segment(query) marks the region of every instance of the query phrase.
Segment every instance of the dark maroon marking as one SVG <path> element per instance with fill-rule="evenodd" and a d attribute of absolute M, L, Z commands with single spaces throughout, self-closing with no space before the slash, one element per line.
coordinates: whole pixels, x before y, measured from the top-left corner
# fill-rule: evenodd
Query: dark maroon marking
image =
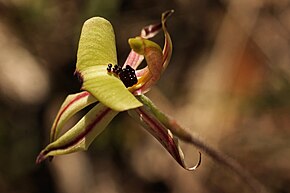
<path fill-rule="evenodd" d="M 115 64 L 117 65 L 114 65 L 113 69 L 113 73 L 117 75 L 122 71 L 122 69 L 119 65 Z"/>
<path fill-rule="evenodd" d="M 79 71 L 77 70 L 75 70 L 74 75 L 77 76 L 78 79 L 81 84 L 83 83 L 83 77 Z"/>
<path fill-rule="evenodd" d="M 65 111 L 75 102 L 82 98 L 87 96 L 91 94 L 90 93 L 85 91 L 83 93 L 77 96 L 64 107 L 60 112 L 58 117 L 57 118 L 55 125 L 52 129 L 52 131 L 55 135 L 55 130 L 57 126 L 60 119 L 60 118 Z M 54 137 L 56 136 L 52 136 L 53 137 L 52 139 L 56 138 Z"/>
<path fill-rule="evenodd" d="M 180 165 L 185 166 L 180 158 L 180 155 L 176 145 L 173 139 L 173 138 L 170 137 L 166 131 L 166 128 L 158 122 L 155 121 L 140 107 L 137 109 L 141 115 L 143 115 L 146 121 L 150 126 L 157 136 L 153 136 L 155 137 L 159 139 L 159 140 L 163 145 L 164 146 L 168 148 L 170 153 L 176 160 Z M 169 141 L 169 145 L 167 145 L 164 143 L 165 139 L 168 143 Z M 160 134 L 163 136 L 159 137 L 159 135 Z"/>
<path fill-rule="evenodd" d="M 112 69 L 112 64 L 108 64 L 107 71 L 110 73 Z"/>
<path fill-rule="evenodd" d="M 146 34 L 147 37 L 149 35 L 147 34 L 153 33 L 160 30 L 162 27 L 162 23 L 160 23 L 156 24 L 150 25 L 144 28 L 144 30 Z"/>
<path fill-rule="evenodd" d="M 36 164 L 37 163 L 39 163 L 44 160 L 45 155 L 51 151 L 65 149 L 76 144 L 84 138 L 94 127 L 100 120 L 102 120 L 107 113 L 111 110 L 110 108 L 106 108 L 102 113 L 97 115 L 97 117 L 92 123 L 87 126 L 83 132 L 78 135 L 78 137 L 66 144 L 62 146 L 52 148 L 41 153 L 37 158 Z"/>

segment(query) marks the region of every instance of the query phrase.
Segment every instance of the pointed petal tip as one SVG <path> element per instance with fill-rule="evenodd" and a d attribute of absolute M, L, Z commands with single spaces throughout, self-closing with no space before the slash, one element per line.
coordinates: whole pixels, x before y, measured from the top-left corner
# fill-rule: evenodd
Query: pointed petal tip
<path fill-rule="evenodd" d="M 165 20 L 169 17 L 174 13 L 174 10 L 172 9 L 170 10 L 168 10 L 162 13 L 162 19 Z"/>
<path fill-rule="evenodd" d="M 46 157 L 43 151 L 41 152 L 40 153 L 37 157 L 35 163 L 38 164 L 39 164 L 46 159 Z"/>
<path fill-rule="evenodd" d="M 189 168 L 185 168 L 189 171 L 192 171 L 197 169 L 201 164 L 202 161 L 201 156 L 201 152 L 197 152 L 199 153 L 199 159 L 195 166 Z"/>
<path fill-rule="evenodd" d="M 82 84 L 83 82 L 83 77 L 81 73 L 76 69 L 74 73 L 74 74 L 77 78 L 80 83 Z"/>
<path fill-rule="evenodd" d="M 51 163 L 52 159 L 53 161 L 54 156 L 47 156 L 45 152 L 42 151 L 37 157 L 35 163 L 38 164 L 42 163 L 47 157 Z"/>

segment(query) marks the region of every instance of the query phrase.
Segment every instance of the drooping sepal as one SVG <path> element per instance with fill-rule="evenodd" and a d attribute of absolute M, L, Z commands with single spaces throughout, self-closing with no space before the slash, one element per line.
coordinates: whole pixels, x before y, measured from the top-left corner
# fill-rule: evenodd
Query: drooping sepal
<path fill-rule="evenodd" d="M 164 112 L 160 111 L 150 99 L 144 95 L 139 95 L 138 98 L 155 117 L 167 128 L 175 135 L 187 142 L 191 141 L 191 137 L 192 138 L 188 131 L 186 130 L 178 124 L 176 120 L 165 114 Z"/>
<path fill-rule="evenodd" d="M 133 117 L 133 118 L 141 123 L 146 130 L 156 138 L 171 155 L 182 167 L 188 170 L 194 170 L 200 165 L 201 161 L 201 155 L 199 152 L 199 159 L 196 165 L 192 167 L 187 167 L 184 160 L 184 156 L 182 151 L 178 143 L 178 138 L 176 137 L 157 119 L 156 118 L 151 112 L 147 110 L 145 106 L 132 110 L 129 111 L 129 115 Z"/>
<path fill-rule="evenodd" d="M 77 124 L 65 133 L 55 141 L 51 143 L 44 149 L 40 153 L 37 158 L 36 163 L 39 163 L 48 157 L 53 156 L 71 153 L 77 151 L 86 150 L 92 142 L 105 128 L 110 122 L 118 113 L 105 106 L 101 103 L 99 103 L 89 111 Z"/>

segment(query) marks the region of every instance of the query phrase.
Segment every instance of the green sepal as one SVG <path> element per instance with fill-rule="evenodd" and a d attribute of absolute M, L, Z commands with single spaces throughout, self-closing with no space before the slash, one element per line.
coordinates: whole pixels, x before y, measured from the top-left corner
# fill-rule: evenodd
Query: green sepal
<path fill-rule="evenodd" d="M 51 128 L 50 141 L 51 142 L 55 141 L 62 129 L 65 123 L 74 115 L 82 109 L 95 102 L 97 102 L 96 98 L 92 96 L 89 92 L 84 91 L 79 93 L 68 95 L 62 105 L 58 112 L 58 113 Z"/>
<path fill-rule="evenodd" d="M 76 125 L 65 133 L 55 141 L 51 143 L 44 149 L 40 153 L 37 158 L 36 162 L 39 163 L 48 157 L 76 152 L 77 151 L 86 150 L 92 142 L 106 127 L 110 122 L 118 113 L 118 112 L 112 110 L 100 103 L 98 103 L 95 107 L 90 110 Z"/>

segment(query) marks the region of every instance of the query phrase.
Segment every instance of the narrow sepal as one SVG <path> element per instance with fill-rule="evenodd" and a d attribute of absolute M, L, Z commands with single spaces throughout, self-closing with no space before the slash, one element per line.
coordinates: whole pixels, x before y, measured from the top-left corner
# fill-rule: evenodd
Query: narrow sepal
<path fill-rule="evenodd" d="M 165 37 L 165 40 L 163 50 L 163 70 L 165 70 L 169 63 L 171 58 L 172 54 L 173 47 L 171 38 L 169 32 L 167 30 L 166 24 L 166 20 L 173 14 L 174 10 L 171 10 L 164 12 L 162 15 L 161 21 L 162 25 L 163 32 Z"/>
<path fill-rule="evenodd" d="M 144 95 L 139 95 L 138 98 L 150 111 L 159 121 L 175 135 L 182 139 L 186 141 L 190 141 L 191 139 L 191 137 L 186 130 L 177 123 L 178 122 L 163 112 L 159 110 L 156 106 L 149 98 Z"/>
<path fill-rule="evenodd" d="M 95 102 L 97 102 L 97 99 L 90 94 L 89 92 L 85 91 L 79 93 L 68 95 L 60 108 L 51 128 L 50 141 L 51 142 L 55 141 L 63 127 L 66 122 L 75 114 L 82 109 Z"/>
<path fill-rule="evenodd" d="M 55 141 L 49 144 L 46 148 L 41 151 L 36 160 L 36 163 L 39 163 L 48 157 L 53 156 L 71 153 L 77 151 L 86 150 L 92 142 L 105 128 L 110 122 L 119 112 L 114 111 L 100 103 L 99 103 L 89 111 L 77 124 L 65 133 Z"/>

